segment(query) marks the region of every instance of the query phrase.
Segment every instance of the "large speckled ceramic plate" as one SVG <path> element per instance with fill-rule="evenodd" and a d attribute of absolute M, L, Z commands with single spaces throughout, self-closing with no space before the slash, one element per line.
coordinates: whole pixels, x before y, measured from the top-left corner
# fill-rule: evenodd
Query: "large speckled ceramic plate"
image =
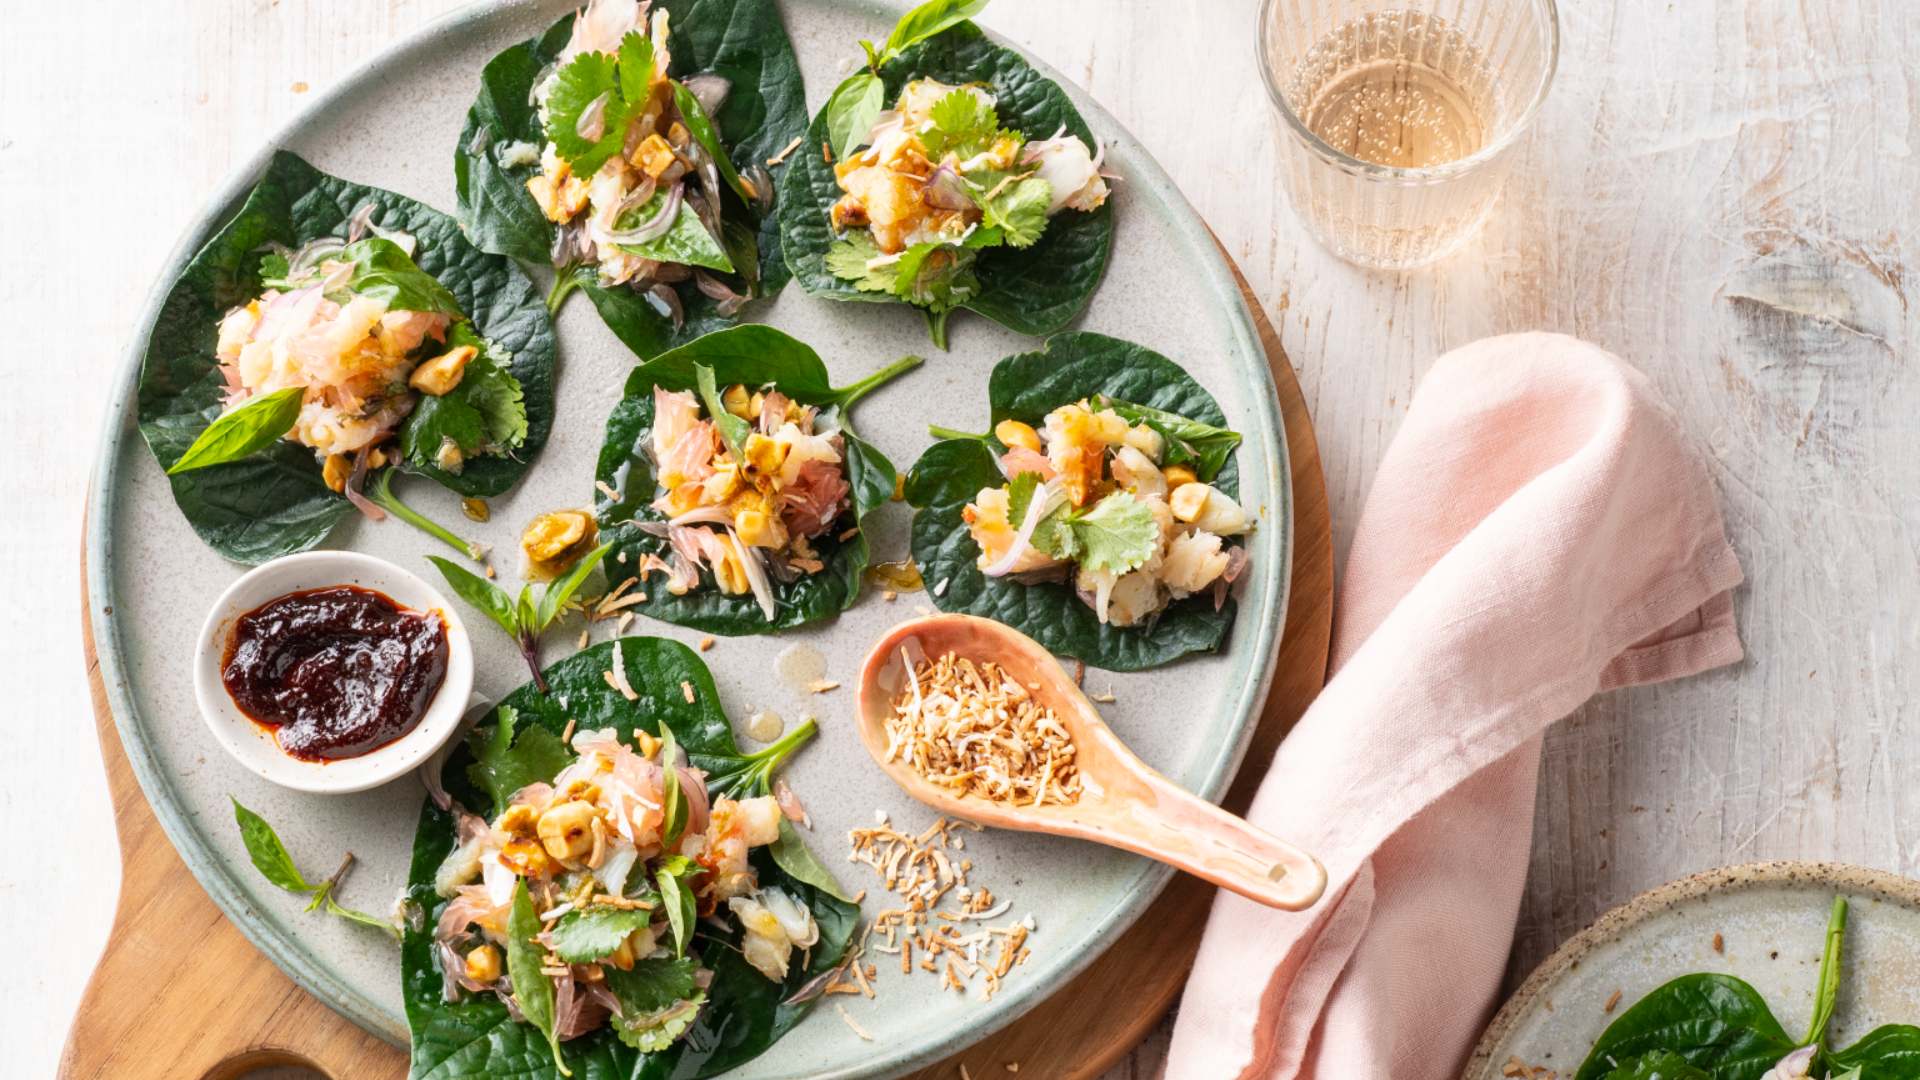
<path fill-rule="evenodd" d="M 1704 872 L 1652 890 L 1611 911 L 1563 945 L 1535 971 L 1496 1016 L 1463 1073 L 1463 1080 L 1503 1080 L 1510 1060 L 1571 1077 L 1609 1022 L 1648 992 L 1675 977 L 1694 972 L 1725 973 L 1744 979 L 1760 992 L 1788 1032 L 1805 1032 L 1813 1011 L 1816 980 L 1832 898 L 1841 894 L 1850 900 L 1842 978 L 1829 1043 L 1846 1047 L 1877 1025 L 1920 1021 L 1920 882 L 1878 870 L 1832 863 L 1766 862 Z"/>
<path fill-rule="evenodd" d="M 134 427 L 134 380 L 158 291 L 125 360 L 98 464 L 88 542 L 90 585 L 101 670 L 128 757 L 169 836 L 212 897 L 262 950 L 305 987 L 371 1032 L 404 1043 L 396 955 L 389 941 L 341 922 L 301 913 L 301 900 L 274 890 L 246 862 L 226 799 L 231 794 L 265 815 L 308 870 L 322 873 L 349 847 L 361 859 L 342 899 L 357 907 L 385 910 L 403 884 L 421 790 L 411 779 L 345 798 L 280 791 L 245 773 L 216 746 L 194 710 L 188 647 L 208 605 L 239 572 L 195 539 Z M 1244 500 L 1259 516 L 1239 619 L 1224 651 L 1143 674 L 1087 673 L 1089 690 L 1115 692 L 1107 718 L 1147 761 L 1184 785 L 1217 798 L 1238 762 L 1267 689 L 1285 606 L 1291 539 L 1289 477 L 1275 391 L 1247 310 L 1211 237 L 1164 173 L 1102 109 L 1068 85 L 1077 106 L 1112 147 L 1107 159 L 1118 173 L 1115 248 L 1108 276 L 1078 326 L 1138 341 L 1177 360 L 1214 394 L 1247 441 L 1239 453 Z M 987 834 L 967 845 L 977 879 L 1036 919 L 1032 960 L 987 1004 L 883 972 L 878 1000 L 838 998 L 876 1040 L 862 1043 L 830 1010 L 817 1013 L 738 1077 L 889 1077 L 987 1035 L 1039 1000 L 1115 940 L 1167 881 L 1170 871 L 1132 856 L 1040 835 Z M 547 26 L 569 7 L 564 1 L 486 6 L 455 15 L 402 42 L 322 97 L 276 141 L 327 171 L 453 209 L 453 150 L 485 59 Z M 851 725 L 848 689 L 803 700 L 769 675 L 776 653 L 796 640 L 824 651 L 830 676 L 849 683 L 870 641 L 925 600 L 909 593 L 890 604 L 871 593 L 837 621 L 773 638 L 724 639 L 705 656 L 737 721 L 754 706 L 820 717 L 822 733 L 789 770 L 817 825 L 809 840 L 854 890 L 876 885 L 840 859 L 846 831 L 885 807 L 908 826 L 930 821 L 870 764 Z M 910 351 L 928 354 L 931 362 L 861 404 L 861 431 L 897 463 L 911 463 L 928 443 L 927 423 L 984 428 L 986 376 L 996 360 L 1036 344 L 966 313 L 953 319 L 950 353 L 930 352 L 920 314 L 903 306 L 830 303 L 792 289 L 752 313 L 816 346 L 841 384 Z M 490 525 L 465 524 L 453 496 L 420 481 L 405 485 L 409 500 L 506 551 L 533 513 L 592 502 L 593 463 L 605 419 L 634 360 L 579 297 L 559 319 L 558 417 L 552 439 L 520 487 L 494 502 Z M 860 37 L 884 37 L 899 9 L 858 0 L 783 0 L 783 12 L 804 68 L 810 110 L 819 109 Z M 437 544 L 403 525 L 346 523 L 330 540 L 419 570 Z M 163 290 L 192 252 L 231 214 L 272 150 L 267 146 L 217 193 L 154 281 Z M 498 697 L 523 681 L 525 672 L 504 635 L 475 634 L 476 690 Z M 869 525 L 879 560 L 906 554 L 907 508 L 891 504 Z M 630 631 L 695 640 L 700 635 L 641 619 Z M 548 660 L 559 658 L 578 626 L 549 642 Z"/>

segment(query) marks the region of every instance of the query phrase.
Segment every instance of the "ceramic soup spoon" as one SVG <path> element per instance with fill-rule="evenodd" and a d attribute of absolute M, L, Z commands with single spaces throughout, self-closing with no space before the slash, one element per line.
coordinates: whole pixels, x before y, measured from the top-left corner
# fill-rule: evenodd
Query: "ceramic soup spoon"
<path fill-rule="evenodd" d="M 1322 866 L 1311 856 L 1178 787 L 1144 763 L 1123 744 L 1052 655 L 1027 636 L 998 622 L 967 615 L 943 614 L 907 621 L 884 635 L 864 661 L 858 686 L 856 710 L 861 738 L 871 756 L 907 793 L 940 813 L 988 826 L 1054 834 L 1095 841 L 1164 862 L 1266 905 L 1293 911 L 1310 906 L 1322 895 L 1326 878 Z M 909 683 L 906 664 L 951 654 L 979 662 L 992 661 L 1032 691 L 1039 704 L 1052 709 L 1073 740 L 1083 791 L 1073 802 L 1017 806 L 975 795 L 960 795 L 919 775 L 905 760 L 885 761 L 889 740 L 884 726 Z"/>

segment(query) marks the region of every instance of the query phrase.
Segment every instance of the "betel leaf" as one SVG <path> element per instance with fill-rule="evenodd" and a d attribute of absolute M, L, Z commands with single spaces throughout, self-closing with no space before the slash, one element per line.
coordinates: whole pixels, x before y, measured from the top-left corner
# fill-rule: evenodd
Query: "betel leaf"
<path fill-rule="evenodd" d="M 516 879 L 507 924 L 506 961 L 515 1001 L 521 1013 L 544 1037 L 551 1051 L 554 1065 L 562 1076 L 572 1076 L 561 1048 L 555 1019 L 555 990 L 551 980 L 542 969 L 544 948 L 538 940 L 542 927 L 524 880 Z"/>
<path fill-rule="evenodd" d="M 1831 1051 L 1826 1057 L 1833 1079 L 1837 1080 L 1850 1071 L 1855 1073 L 1859 1080 L 1915 1080 L 1920 1077 L 1920 1027 L 1906 1024 L 1883 1025 L 1871 1031 L 1849 1047 Z"/>
<path fill-rule="evenodd" d="M 1091 213 L 1067 210 L 1050 218 L 1039 241 L 1027 247 L 985 247 L 971 268 L 979 289 L 956 305 L 979 313 L 1015 331 L 1038 336 L 1053 333 L 1072 321 L 1084 308 L 1103 275 L 1112 245 L 1112 210 L 1110 202 Z M 1041 76 L 1014 51 L 992 43 L 973 24 L 963 21 L 912 47 L 882 65 L 883 103 L 895 101 L 908 80 L 927 77 L 951 84 L 985 83 L 994 95 L 999 124 L 1040 140 L 1062 128 L 1094 147 L 1094 135 L 1059 85 Z M 785 257 L 797 281 L 810 293 L 840 300 L 888 301 L 900 298 L 896 292 L 864 289 L 833 274 L 826 257 L 840 237 L 832 227 L 828 211 L 841 194 L 832 166 L 817 150 L 829 138 L 829 122 L 844 123 L 852 103 L 834 117 L 825 109 L 813 121 L 804 144 L 815 152 L 797 155 L 780 178 L 780 219 Z"/>
<path fill-rule="evenodd" d="M 648 1055 L 625 1045 L 607 1029 L 565 1043 L 565 1054 L 577 1075 L 650 1078 L 715 1076 L 759 1055 L 803 1018 L 812 1004 L 787 1002 L 802 985 L 839 963 L 855 931 L 859 909 L 787 874 L 768 854 L 755 850 L 751 859 L 761 882 L 785 889 L 813 912 L 822 939 L 781 983 L 768 980 L 739 957 L 737 927 L 721 933 L 702 926 L 693 948 L 715 975 L 691 1033 L 664 1051 Z M 481 722 L 476 742 L 486 746 L 502 709 L 513 709 L 520 731 L 515 746 L 537 728 L 556 741 L 571 720 L 580 731 L 611 727 L 627 738 L 635 728 L 655 733 L 666 723 L 699 768 L 745 757 L 735 742 L 710 674 L 691 648 L 670 640 L 630 637 L 621 640 L 620 659 L 637 699 L 630 702 L 604 680 L 616 654 L 610 641 L 577 653 L 547 668 L 550 694 L 523 685 Z M 429 913 L 422 927 L 405 933 L 401 957 L 403 995 L 412 1039 L 412 1078 L 420 1080 L 506 1075 L 531 1078 L 555 1076 L 551 1052 L 535 1028 L 516 1022 L 491 994 L 445 1002 L 431 931 L 446 901 L 434 892 L 435 872 L 456 844 L 455 816 L 424 800 L 409 874 L 408 897 Z M 468 775 L 475 743 L 457 748 L 443 770 L 443 782 L 452 797 L 479 813 L 492 804 Z"/>
<path fill-rule="evenodd" d="M 1225 640 L 1236 613 L 1232 598 L 1216 611 L 1210 596 L 1198 595 L 1170 604 L 1150 626 L 1124 628 L 1100 624 L 1093 610 L 1077 597 L 1070 583 L 1048 582 L 1029 585 L 1007 578 L 987 578 L 977 566 L 978 549 L 961 514 L 981 489 L 1007 483 L 994 461 L 999 445 L 986 439 L 960 438 L 936 442 L 911 469 L 906 484 L 906 499 L 917 508 L 912 528 L 912 551 L 935 604 L 943 610 L 990 617 L 1025 632 L 1053 652 L 1111 670 L 1137 670 L 1158 666 L 1193 652 L 1216 651 Z M 1227 422 L 1215 400 L 1176 363 L 1142 346 L 1093 333 L 1071 332 L 1052 336 L 1040 350 L 1009 357 L 997 363 L 989 379 L 989 427 L 1010 418 L 1038 427 L 1048 412 L 1063 404 L 1103 395 L 1141 403 L 1218 427 Z M 1237 470 L 1230 460 L 1212 482 L 1227 494 L 1237 495 Z"/>
<path fill-rule="evenodd" d="M 1773 1065 L 1799 1045 L 1780 1026 L 1761 996 L 1750 984 L 1729 975 L 1705 973 L 1681 976 L 1657 988 L 1619 1016 L 1605 1030 L 1575 1075 L 1575 1080 L 1602 1080 L 1619 1063 L 1656 1051 L 1670 1051 L 1718 1080 L 1759 1080 Z"/>
<path fill-rule="evenodd" d="M 166 471 L 170 475 L 242 459 L 270 446 L 292 429 L 300 413 L 305 392 L 305 386 L 291 386 L 249 399 L 238 406 L 220 414 Z"/>
<path fill-rule="evenodd" d="M 653 917 L 649 909 L 597 907 L 569 912 L 558 920 L 549 935 L 553 953 L 569 963 L 584 963 L 610 956 L 633 932 L 648 927 Z"/>
<path fill-rule="evenodd" d="M 1671 1051 L 1662 1050 L 1646 1054 L 1623 1062 L 1606 1074 L 1604 1080 L 1714 1080 L 1711 1073 L 1691 1065 L 1681 1056 Z"/>
<path fill-rule="evenodd" d="M 832 387 L 825 365 L 811 347 L 770 326 L 744 325 L 708 335 L 639 366 L 628 377 L 623 397 L 609 415 L 595 475 L 600 484 L 595 507 L 603 538 L 615 548 L 607 566 L 611 579 L 636 571 L 646 555 L 667 556 L 667 540 L 649 533 L 642 524 L 665 521 L 650 505 L 657 495 L 651 445 L 656 389 L 697 392 L 700 367 L 712 370 L 717 390 L 733 384 L 776 388 L 793 400 L 822 409 L 816 430 L 842 432 L 850 505 L 839 526 L 812 542 L 825 568 L 789 582 L 773 582 L 777 617 L 770 623 L 751 594 L 725 595 L 703 573 L 702 584 L 682 596 L 671 595 L 657 576 L 644 588 L 646 599 L 628 609 L 660 620 L 720 634 L 754 634 L 785 629 L 829 618 L 846 609 L 857 597 L 870 549 L 858 522 L 891 498 L 895 477 L 893 464 L 849 429 L 845 414 L 856 400 L 921 361 L 911 356 L 845 388 Z"/>
<path fill-rule="evenodd" d="M 547 138 L 531 98 L 536 81 L 555 63 L 570 34 L 574 16 L 569 14 L 541 35 L 499 53 L 482 70 L 478 97 L 470 108 L 454 156 L 459 215 L 476 246 L 532 264 L 550 266 L 555 230 L 524 187 L 540 166 L 524 150 L 538 151 Z M 729 80 L 730 92 L 710 119 L 730 162 L 744 170 L 775 157 L 806 130 L 807 117 L 800 69 L 775 0 L 655 0 L 651 10 L 669 12 L 671 75 L 681 79 L 699 73 L 713 73 Z M 685 322 L 676 328 L 670 315 L 628 287 L 601 288 L 591 266 L 565 270 L 559 293 L 581 287 L 609 328 L 643 359 L 734 323 L 690 282 L 677 285 Z M 725 221 L 754 237 L 757 296 L 774 296 L 787 281 L 777 217 L 769 213 L 757 221 L 747 205 L 729 196 L 723 208 Z M 729 262 L 739 271 L 743 260 L 729 251 Z"/>
<path fill-rule="evenodd" d="M 325 175 L 292 153 L 278 152 L 237 213 L 195 253 L 163 301 L 148 340 L 139 383 L 138 417 L 143 436 L 162 466 L 170 468 L 222 410 L 225 385 L 215 359 L 218 324 L 225 311 L 258 297 L 266 244 L 297 247 L 319 237 L 347 235 L 354 212 L 370 204 L 377 227 L 409 233 L 418 243 L 412 262 L 447 288 L 480 335 L 497 344 L 524 393 L 527 435 L 515 456 L 476 458 L 455 479 L 438 478 L 463 495 L 486 497 L 503 493 L 518 480 L 547 439 L 553 421 L 555 344 L 550 320 L 533 288 L 508 260 L 479 251 L 463 237 L 453 219 L 404 196 Z M 253 564 L 314 546 L 351 510 L 349 502 L 326 487 L 312 450 L 283 439 L 246 458 L 169 477 L 174 497 L 197 534 L 225 558 Z"/>
<path fill-rule="evenodd" d="M 1130 423 L 1145 423 L 1161 435 L 1164 441 L 1162 465 L 1188 464 L 1202 481 L 1210 481 L 1225 465 L 1242 440 L 1240 433 L 1161 410 L 1123 400 L 1104 398 L 1099 404 L 1114 411 Z"/>

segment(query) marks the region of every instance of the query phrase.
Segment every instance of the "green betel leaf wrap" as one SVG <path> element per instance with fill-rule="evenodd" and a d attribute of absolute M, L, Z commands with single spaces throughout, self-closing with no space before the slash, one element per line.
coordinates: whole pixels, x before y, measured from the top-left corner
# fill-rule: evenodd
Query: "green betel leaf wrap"
<path fill-rule="evenodd" d="M 499 810 L 491 796 L 468 779 L 472 744 L 490 746 L 499 711 L 511 710 L 520 731 L 539 730 L 555 740 L 573 720 L 578 731 L 611 727 L 629 740 L 635 727 L 657 735 L 666 724 L 695 767 L 713 774 L 739 771 L 745 756 L 735 742 L 711 675 L 692 649 L 671 640 L 629 636 L 619 640 L 619 655 L 637 700 L 629 701 L 604 680 L 616 657 L 614 641 L 593 646 L 547 668 L 549 695 L 525 685 L 502 701 L 443 767 L 445 789 L 464 807 L 489 818 Z M 763 1053 L 806 1015 L 811 1003 L 785 1004 L 806 982 L 840 963 L 856 929 L 859 909 L 785 873 L 765 849 L 755 849 L 751 860 L 762 885 L 779 885 L 811 910 L 822 934 L 804 965 L 797 954 L 786 980 L 774 982 L 746 964 L 738 949 L 738 925 L 724 933 L 703 922 L 691 949 L 714 975 L 698 1017 L 687 1034 L 664 1050 L 649 1054 L 626 1044 L 610 1026 L 560 1045 L 575 1077 L 701 1078 L 718 1075 Z M 539 1029 L 516 1021 L 493 995 L 466 995 L 459 1002 L 446 1002 L 432 932 L 445 901 L 434 892 L 434 874 L 456 843 L 454 815 L 426 802 L 422 807 L 409 877 L 408 899 L 423 908 L 427 918 L 404 935 L 401 954 L 402 989 L 412 1042 L 412 1080 L 443 1080 L 481 1076 L 556 1077 L 554 1057 Z"/>
<path fill-rule="evenodd" d="M 1028 247 L 983 248 L 972 271 L 979 281 L 979 293 L 959 304 L 1017 332 L 1042 337 L 1064 328 L 1083 310 L 1102 278 L 1113 243 L 1112 202 L 1090 212 L 1064 210 L 1048 219 L 1042 238 Z M 963 22 L 907 49 L 881 67 L 885 104 L 891 107 L 908 81 L 929 77 L 951 85 L 986 83 L 994 95 L 1000 124 L 1036 140 L 1050 138 L 1061 128 L 1096 149 L 1096 137 L 1059 85 L 1043 77 L 1014 51 L 991 43 L 972 22 Z M 829 250 L 840 237 L 830 223 L 830 208 L 841 196 L 832 165 L 820 153 L 831 122 L 826 108 L 814 119 L 803 144 L 780 178 L 779 214 L 786 258 L 796 280 L 809 293 L 839 300 L 894 302 L 891 293 L 859 290 L 853 282 L 835 275 L 827 264 Z"/>
<path fill-rule="evenodd" d="M 1204 592 L 1170 604 L 1150 625 L 1128 627 L 1105 625 L 1067 582 L 1022 583 L 1011 578 L 989 578 L 978 567 L 979 548 L 961 515 L 981 489 L 1007 483 L 994 461 L 1000 445 L 982 439 L 949 439 L 933 444 L 910 470 L 905 495 L 917 510 L 912 527 L 912 550 L 934 604 L 942 610 L 992 618 L 1027 633 L 1050 651 L 1111 670 L 1126 671 L 1156 667 L 1191 653 L 1218 650 L 1232 626 L 1236 605 L 1230 597 L 1218 611 Z M 1039 427 L 1047 413 L 1062 405 L 1101 395 L 1155 408 L 1221 428 L 1227 422 L 1212 396 L 1171 360 L 1139 345 L 1093 333 L 1071 332 L 1052 336 L 1040 350 L 1002 359 L 989 378 L 990 427 L 1008 418 Z M 1237 466 L 1230 458 L 1211 482 L 1223 492 L 1237 497 Z"/>
<path fill-rule="evenodd" d="M 496 55 L 480 73 L 480 92 L 469 112 L 454 155 L 458 212 L 475 244 L 485 250 L 542 266 L 551 266 L 555 231 L 525 186 L 541 167 L 510 152 L 518 144 L 539 149 L 547 140 L 530 93 L 567 44 L 575 15 L 569 14 L 541 35 Z M 775 0 L 655 0 L 651 10 L 669 13 L 671 75 L 678 80 L 708 72 L 728 79 L 731 89 L 711 120 L 729 159 L 743 174 L 775 157 L 807 128 L 804 92 L 799 66 Z M 609 328 L 642 360 L 734 323 L 690 281 L 675 285 L 685 320 L 676 330 L 670 316 L 627 286 L 601 287 L 591 265 L 574 268 L 569 285 L 583 289 Z M 777 213 L 757 215 L 731 190 L 722 201 L 728 260 L 739 270 L 744 260 L 757 267 L 759 297 L 775 296 L 790 277 L 782 257 Z M 702 254 L 709 266 L 722 263 L 710 249 Z"/>
<path fill-rule="evenodd" d="M 138 416 L 142 433 L 162 467 L 171 466 L 222 411 L 224 382 L 215 355 L 220 320 L 228 310 L 259 297 L 265 244 L 299 247 L 320 237 L 347 237 L 354 212 L 371 204 L 374 226 L 411 235 L 418 244 L 411 260 L 449 292 L 494 357 L 519 384 L 526 415 L 525 439 L 511 455 L 472 457 L 457 476 L 435 470 L 426 474 L 463 496 L 488 497 L 503 493 L 517 482 L 548 438 L 554 415 L 555 342 L 551 321 L 531 284 L 510 261 L 469 244 L 452 218 L 402 195 L 324 174 L 293 153 L 278 152 L 235 216 L 195 255 L 164 301 L 149 340 L 140 378 Z M 347 500 L 327 487 L 312 449 L 283 439 L 246 458 L 170 476 L 175 499 L 197 534 L 221 555 L 249 565 L 313 547 L 352 509 Z"/>
<path fill-rule="evenodd" d="M 668 622 L 726 635 L 761 634 L 832 618 L 855 602 L 870 555 L 864 531 L 845 535 L 893 495 L 895 466 L 850 430 L 842 403 L 855 388 L 837 389 L 830 384 L 826 366 L 812 348 L 772 327 L 745 324 L 704 337 L 640 365 L 629 375 L 623 397 L 609 415 L 595 479 L 620 495 L 617 500 L 599 489 L 595 509 L 603 537 L 614 549 L 603 564 L 613 585 L 636 573 L 645 555 L 667 556 L 668 541 L 645 531 L 639 523 L 667 520 L 650 505 L 658 493 L 651 450 L 656 390 L 696 391 L 699 367 L 710 368 L 717 386 L 771 387 L 800 403 L 820 407 L 815 432 L 839 431 L 844 439 L 843 465 L 850 503 L 837 524 L 811 542 L 825 568 L 788 582 L 772 581 L 777 617 L 769 622 L 752 594 L 725 595 L 704 570 L 699 585 L 680 597 L 669 594 L 659 573 L 632 588 L 647 599 L 625 609 Z"/>

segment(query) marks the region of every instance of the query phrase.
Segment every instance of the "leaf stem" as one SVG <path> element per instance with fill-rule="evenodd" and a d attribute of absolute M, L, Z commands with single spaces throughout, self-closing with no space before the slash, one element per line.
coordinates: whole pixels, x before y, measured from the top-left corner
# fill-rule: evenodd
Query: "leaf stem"
<path fill-rule="evenodd" d="M 576 267 L 569 265 L 557 271 L 556 279 L 547 296 L 545 303 L 550 316 L 556 316 L 560 308 L 569 294 L 581 286 L 573 272 Z"/>
<path fill-rule="evenodd" d="M 1844 896 L 1836 896 L 1832 906 L 1818 978 L 1815 1009 L 1807 1036 L 1800 1045 L 1817 1045 L 1816 1060 L 1824 1053 L 1824 1041 L 1835 1007 L 1840 977 L 1840 957 L 1849 907 Z"/>
<path fill-rule="evenodd" d="M 932 437 L 940 439 L 957 439 L 979 441 L 984 442 L 987 438 L 986 434 L 968 432 L 936 425 L 929 425 L 928 431 Z"/>
<path fill-rule="evenodd" d="M 844 411 L 869 393 L 897 377 L 924 364 L 924 358 L 917 355 L 907 355 L 884 368 L 852 384 L 837 390 L 840 408 Z"/>
<path fill-rule="evenodd" d="M 532 674 L 532 679 L 539 692 L 544 695 L 549 693 L 549 687 L 541 667 L 538 646 L 538 639 L 534 632 L 524 629 L 516 637 L 516 642 Z"/>
<path fill-rule="evenodd" d="M 792 752 L 811 739 L 817 731 L 817 722 L 813 717 L 808 717 L 778 741 L 751 755 L 745 755 L 745 759 L 755 763 L 751 771 L 755 776 L 755 783 L 764 795 L 770 791 L 772 773 Z"/>
<path fill-rule="evenodd" d="M 388 468 L 376 474 L 364 493 L 374 502 L 406 523 L 439 540 L 476 562 L 483 560 L 487 548 L 479 544 L 466 540 L 406 505 L 391 491 L 392 476 L 398 469 Z"/>
<path fill-rule="evenodd" d="M 942 351 L 947 351 L 946 322 L 950 312 L 945 310 L 936 312 L 930 309 L 923 309 L 928 328 L 929 335 L 933 344 Z"/>

